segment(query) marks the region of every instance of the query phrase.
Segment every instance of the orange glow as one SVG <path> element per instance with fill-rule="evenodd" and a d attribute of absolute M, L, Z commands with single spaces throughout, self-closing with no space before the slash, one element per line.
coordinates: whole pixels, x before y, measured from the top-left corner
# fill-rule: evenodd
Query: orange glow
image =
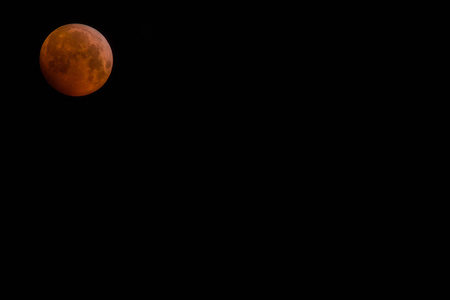
<path fill-rule="evenodd" d="M 40 54 L 40 66 L 43 74 L 48 83 L 56 90 L 66 95 L 73 96 L 82 96 L 90 94 L 96 91 L 103 86 L 109 77 L 112 69 L 113 61 L 112 51 L 109 44 L 103 35 L 92 27 L 80 24 L 69 24 L 60 27 L 55 30 L 47 37 L 42 46 Z"/>

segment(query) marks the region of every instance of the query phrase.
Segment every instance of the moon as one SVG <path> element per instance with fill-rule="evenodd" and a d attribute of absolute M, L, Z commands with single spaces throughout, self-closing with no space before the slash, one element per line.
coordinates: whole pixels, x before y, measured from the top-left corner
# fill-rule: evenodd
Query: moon
<path fill-rule="evenodd" d="M 48 83 L 56 90 L 63 94 L 71 96 L 84 96 L 93 93 L 102 87 L 106 82 L 111 74 L 113 62 L 113 56 L 111 48 L 105 37 L 97 30 L 89 26 L 81 24 L 67 24 L 56 29 L 48 35 L 41 47 L 40 56 L 40 65 L 42 73 Z"/>

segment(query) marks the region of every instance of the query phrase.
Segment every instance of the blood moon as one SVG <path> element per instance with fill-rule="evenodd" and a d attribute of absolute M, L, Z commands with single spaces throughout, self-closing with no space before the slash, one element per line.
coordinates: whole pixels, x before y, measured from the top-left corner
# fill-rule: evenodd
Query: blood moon
<path fill-rule="evenodd" d="M 90 94 L 96 91 L 104 85 L 111 73 L 113 62 L 113 57 L 111 48 L 108 42 L 100 32 L 89 26 L 81 24 L 67 24 L 56 29 L 46 38 L 41 48 L 40 57 L 40 64 L 41 70 L 47 82 L 56 90 L 66 95 L 73 96 L 82 96 Z"/>

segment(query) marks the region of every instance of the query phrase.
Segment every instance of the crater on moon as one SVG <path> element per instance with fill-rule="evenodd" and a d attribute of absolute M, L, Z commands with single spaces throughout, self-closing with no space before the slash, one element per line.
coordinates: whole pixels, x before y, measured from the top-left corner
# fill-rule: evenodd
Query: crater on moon
<path fill-rule="evenodd" d="M 111 49 L 108 43 L 101 33 L 91 27 L 80 24 L 68 24 L 58 28 L 47 37 L 42 46 L 40 56 L 40 63 L 42 72 L 48 83 L 55 89 L 64 94 L 72 96 L 81 96 L 89 94 L 99 89 L 107 80 L 111 72 L 113 59 Z"/>

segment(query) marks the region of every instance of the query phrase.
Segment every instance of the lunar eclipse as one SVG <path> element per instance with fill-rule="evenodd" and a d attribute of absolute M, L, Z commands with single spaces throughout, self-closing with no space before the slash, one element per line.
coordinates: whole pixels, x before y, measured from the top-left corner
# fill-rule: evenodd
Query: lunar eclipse
<path fill-rule="evenodd" d="M 84 96 L 93 93 L 102 87 L 108 79 L 111 73 L 113 62 L 113 56 L 111 48 L 105 37 L 97 30 L 89 26 L 81 24 L 69 24 L 60 27 L 51 32 L 45 40 L 41 48 L 40 57 L 40 65 L 42 73 L 48 83 L 56 90 L 63 94 L 71 96 Z"/>

